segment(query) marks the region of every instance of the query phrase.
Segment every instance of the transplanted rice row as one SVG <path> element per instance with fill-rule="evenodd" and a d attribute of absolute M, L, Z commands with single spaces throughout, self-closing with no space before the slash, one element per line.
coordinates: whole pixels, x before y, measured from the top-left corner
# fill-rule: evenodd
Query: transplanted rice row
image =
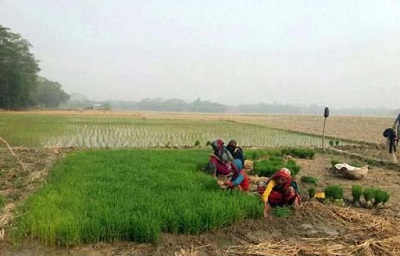
<path fill-rule="evenodd" d="M 294 146 L 313 146 L 320 145 L 320 138 L 311 136 L 273 130 L 263 127 L 256 127 L 244 124 L 237 124 L 238 128 L 231 124 L 222 122 L 218 123 L 211 123 L 206 124 L 194 121 L 188 121 L 179 128 L 166 124 L 142 127 L 113 124 L 91 125 L 71 124 L 67 125 L 64 135 L 50 138 L 46 143 L 68 146 L 81 147 L 108 147 L 117 148 L 122 146 L 129 147 L 149 147 L 164 146 L 168 145 L 173 146 L 192 146 L 196 140 L 201 141 L 203 146 L 208 141 L 217 138 L 223 138 L 227 140 L 234 138 L 244 146 L 269 147 Z M 86 141 L 81 138 L 87 138 Z"/>
<path fill-rule="evenodd" d="M 19 235 L 32 237 L 48 245 L 73 245 L 79 243 L 120 240 L 157 243 L 160 238 L 160 232 L 184 233 L 197 234 L 204 231 L 216 229 L 245 218 L 257 218 L 262 216 L 262 208 L 256 196 L 235 192 L 222 191 L 211 176 L 202 173 L 195 167 L 207 161 L 208 150 L 117 150 L 115 151 L 97 151 L 75 152 L 69 155 L 52 170 L 47 184 L 26 201 L 21 216 L 17 221 Z"/>
<path fill-rule="evenodd" d="M 140 148 L 170 146 L 182 147 L 187 146 L 193 146 L 196 141 L 200 141 L 200 146 L 205 146 L 206 142 L 219 138 L 226 141 L 235 138 L 241 146 L 254 147 L 284 147 L 289 146 L 294 147 L 301 146 L 312 147 L 321 145 L 321 137 L 313 136 L 272 129 L 263 126 L 225 121 L 187 120 L 162 120 L 142 119 L 95 117 L 25 115 L 0 116 L 0 120 L 8 124 L 3 126 L 0 122 L 0 132 L 10 144 L 17 146 L 49 146 L 91 148 L 120 148 L 124 147 L 133 148 Z"/>

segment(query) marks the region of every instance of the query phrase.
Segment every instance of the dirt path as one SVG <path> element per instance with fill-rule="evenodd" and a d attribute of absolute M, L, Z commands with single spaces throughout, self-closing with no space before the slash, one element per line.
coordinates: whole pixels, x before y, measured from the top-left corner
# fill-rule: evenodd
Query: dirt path
<path fill-rule="evenodd" d="M 0 156 L 0 193 L 6 200 L 6 207 L 0 211 L 0 229 L 5 231 L 4 237 L 0 237 L 0 255 L 71 255 L 75 256 L 88 255 L 229 255 L 293 255 L 336 255 L 333 253 L 347 253 L 347 255 L 400 255 L 400 228 L 399 223 L 400 217 L 400 172 L 382 167 L 371 167 L 368 176 L 360 181 L 352 181 L 338 178 L 329 171 L 332 158 L 349 163 L 355 159 L 329 154 L 318 154 L 311 160 L 295 159 L 302 169 L 296 178 L 304 194 L 310 186 L 299 181 L 302 175 L 312 176 L 318 179 L 318 190 L 322 191 L 326 185 L 339 184 L 345 188 L 345 197 L 351 198 L 351 185 L 358 184 L 367 187 L 372 186 L 382 188 L 390 192 L 391 198 L 386 207 L 377 209 L 351 208 L 344 208 L 332 206 L 327 206 L 316 201 L 309 201 L 305 198 L 301 210 L 294 216 L 284 219 L 271 216 L 266 219 L 244 221 L 214 232 L 207 232 L 197 236 L 191 235 L 183 235 L 163 234 L 161 244 L 155 245 L 121 242 L 117 242 L 113 244 L 103 243 L 84 245 L 71 248 L 48 248 L 31 241 L 25 241 L 19 248 L 14 248 L 10 243 L 9 233 L 12 222 L 12 212 L 18 204 L 24 200 L 30 193 L 43 184 L 50 168 L 57 158 L 64 156 L 65 152 L 54 149 L 15 149 L 15 152 L 26 166 L 22 167 L 12 154 L 5 149 L 1 149 Z"/>

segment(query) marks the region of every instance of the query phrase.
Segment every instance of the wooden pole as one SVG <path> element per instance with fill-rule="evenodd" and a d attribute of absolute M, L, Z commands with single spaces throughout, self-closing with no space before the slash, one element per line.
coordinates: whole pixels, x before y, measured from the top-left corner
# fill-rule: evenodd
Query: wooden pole
<path fill-rule="evenodd" d="M 325 131 L 326 118 L 327 119 L 325 116 L 323 128 L 322 144 L 322 148 L 324 151 L 324 145 Z"/>
<path fill-rule="evenodd" d="M 324 144 L 325 130 L 325 126 L 327 118 L 329 115 L 329 108 L 327 107 L 325 107 L 324 112 L 324 119 L 325 117 L 324 122 L 323 128 L 322 143 L 322 150 L 324 150 Z"/>

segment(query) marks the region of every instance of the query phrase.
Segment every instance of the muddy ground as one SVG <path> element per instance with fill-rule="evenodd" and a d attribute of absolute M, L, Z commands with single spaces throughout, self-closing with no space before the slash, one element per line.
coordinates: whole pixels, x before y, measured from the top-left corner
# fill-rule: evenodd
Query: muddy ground
<path fill-rule="evenodd" d="M 347 163 L 352 163 L 359 158 L 331 152 L 317 153 L 314 159 L 294 159 L 303 168 L 296 178 L 304 196 L 301 209 L 293 216 L 286 218 L 274 217 L 272 213 L 267 219 L 248 220 L 211 232 L 207 232 L 200 235 L 185 235 L 163 234 L 159 245 L 118 242 L 112 244 L 102 243 L 82 245 L 71 248 L 57 248 L 43 246 L 34 241 L 27 241 L 17 246 L 11 244 L 10 231 L 13 224 L 13 215 L 15 208 L 36 189 L 44 184 L 49 170 L 56 160 L 64 156 L 70 151 L 51 148 L 35 149 L 13 148 L 14 156 L 9 149 L 2 147 L 0 151 L 0 193 L 5 199 L 5 205 L 0 212 L 0 255 L 92 255 L 248 255 L 340 255 L 396 255 L 400 255 L 400 184 L 400 167 L 396 165 L 386 166 L 370 166 L 368 175 L 362 181 L 354 181 L 338 178 L 330 169 L 332 158 Z M 301 182 L 300 178 L 305 175 L 316 177 L 319 182 L 316 190 L 322 191 L 326 185 L 339 184 L 344 186 L 346 198 L 351 199 L 351 185 L 356 184 L 383 188 L 391 194 L 391 198 L 385 206 L 372 209 L 326 205 L 314 200 L 309 200 L 306 192 L 310 185 Z M 387 152 L 380 147 L 351 149 L 357 154 L 362 153 L 368 157 L 390 160 Z"/>

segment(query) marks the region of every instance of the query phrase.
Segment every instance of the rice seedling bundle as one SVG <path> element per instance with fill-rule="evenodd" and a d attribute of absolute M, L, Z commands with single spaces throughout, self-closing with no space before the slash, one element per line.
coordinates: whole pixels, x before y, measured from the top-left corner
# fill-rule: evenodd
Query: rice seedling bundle
<path fill-rule="evenodd" d="M 343 199 L 343 187 L 339 185 L 332 185 L 325 187 L 324 191 L 326 198 L 331 198 L 329 199 L 338 200 Z"/>
<path fill-rule="evenodd" d="M 301 179 L 302 182 L 310 184 L 317 185 L 318 183 L 318 179 L 314 177 L 308 176 L 302 176 Z"/>
<path fill-rule="evenodd" d="M 361 198 L 362 192 L 362 187 L 359 185 L 353 185 L 352 188 L 353 203 L 355 204 L 359 204 Z"/>

